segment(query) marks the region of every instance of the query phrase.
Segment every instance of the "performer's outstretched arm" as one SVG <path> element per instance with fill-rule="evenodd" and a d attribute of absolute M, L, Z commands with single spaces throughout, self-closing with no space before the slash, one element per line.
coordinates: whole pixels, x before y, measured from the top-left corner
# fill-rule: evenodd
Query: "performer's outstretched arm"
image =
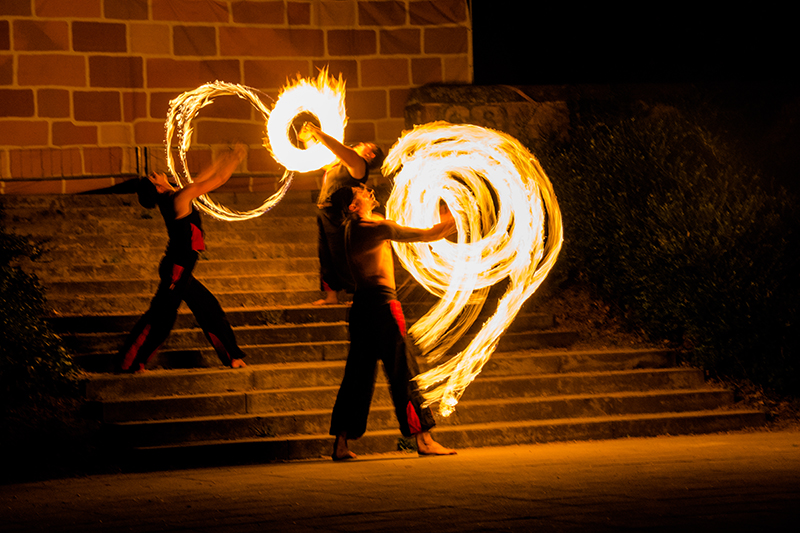
<path fill-rule="evenodd" d="M 352 177 L 358 179 L 365 175 L 366 168 L 366 161 L 352 148 L 343 144 L 336 139 L 325 133 L 313 123 L 308 122 L 303 125 L 299 135 L 300 140 L 312 138 L 326 147 L 343 163 Z"/>
<path fill-rule="evenodd" d="M 228 181 L 236 167 L 244 158 L 246 154 L 246 148 L 241 144 L 237 144 L 233 151 L 227 153 L 213 162 L 210 166 L 203 170 L 194 181 L 181 189 L 174 198 L 176 214 L 178 218 L 188 215 L 191 211 L 191 202 L 198 197 L 216 189 Z"/>

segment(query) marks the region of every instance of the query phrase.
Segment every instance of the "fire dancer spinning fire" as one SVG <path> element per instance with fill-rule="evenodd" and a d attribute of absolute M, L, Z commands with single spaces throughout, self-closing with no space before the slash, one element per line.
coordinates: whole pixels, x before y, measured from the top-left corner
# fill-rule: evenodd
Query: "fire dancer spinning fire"
<path fill-rule="evenodd" d="M 307 144 L 311 141 L 320 143 L 329 149 L 336 157 L 335 161 L 326 168 L 318 201 L 318 250 L 321 274 L 321 288 L 324 292 L 325 298 L 315 301 L 313 305 L 333 305 L 339 303 L 338 291 L 352 293 L 354 288 L 352 279 L 344 257 L 342 225 L 343 221 L 342 211 L 347 208 L 347 203 L 343 204 L 341 198 L 343 193 L 348 194 L 351 187 L 366 183 L 370 169 L 379 167 L 383 160 L 383 152 L 374 143 L 359 143 L 354 147 L 346 146 L 308 121 L 299 132 L 299 139 Z"/>
<path fill-rule="evenodd" d="M 234 150 L 216 161 L 199 175 L 195 181 L 177 189 L 169 183 L 165 174 L 155 173 L 140 179 L 138 185 L 139 202 L 143 207 L 152 208 L 158 205 L 167 227 L 169 242 L 159 267 L 160 283 L 148 310 L 137 322 L 120 351 L 120 370 L 124 372 L 143 372 L 148 361 L 168 336 L 175 322 L 180 303 L 185 300 L 224 365 L 234 368 L 244 367 L 244 354 L 238 346 L 232 329 L 218 301 L 208 289 L 192 275 L 200 251 L 205 249 L 200 213 L 192 203 L 195 198 L 214 190 L 226 182 L 246 153 L 244 146 L 238 144 Z"/>
<path fill-rule="evenodd" d="M 414 380 L 419 371 L 416 361 L 405 349 L 405 322 L 400 304 L 395 293 L 394 266 L 390 241 L 427 242 L 439 240 L 453 233 L 456 224 L 447 209 L 441 212 L 441 222 L 428 229 L 421 229 L 401 226 L 372 211 L 378 204 L 371 190 L 361 187 L 353 187 L 348 202 L 348 219 L 345 224 L 345 247 L 356 288 L 349 319 L 350 345 L 344 375 L 333 411 L 330 433 L 336 437 L 332 456 L 334 460 L 354 459 L 356 455 L 348 449 L 347 439 L 357 439 L 364 434 L 374 388 L 378 358 L 382 360 L 389 381 L 392 398 L 402 434 L 407 437 L 415 436 L 419 455 L 452 455 L 456 452 L 434 441 L 430 432 L 435 423 L 430 409 L 422 406 L 424 400 Z"/>

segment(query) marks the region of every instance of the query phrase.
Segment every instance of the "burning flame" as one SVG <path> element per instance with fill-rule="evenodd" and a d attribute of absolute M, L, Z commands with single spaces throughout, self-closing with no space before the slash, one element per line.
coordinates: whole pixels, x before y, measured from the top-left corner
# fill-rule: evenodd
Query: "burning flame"
<path fill-rule="evenodd" d="M 560 211 L 551 184 L 536 158 L 517 140 L 507 134 L 476 126 L 436 122 L 416 127 L 402 136 L 390 151 L 382 168 L 384 174 L 394 178 L 394 186 L 386 206 L 387 217 L 407 226 L 430 227 L 438 221 L 438 203 L 443 199 L 455 216 L 458 235 L 457 243 L 445 240 L 429 243 L 392 243 L 401 263 L 427 291 L 441 298 L 439 302 L 408 330 L 432 362 L 438 361 L 471 326 L 481 309 L 491 286 L 508 279 L 508 287 L 498 303 L 497 309 L 465 349 L 445 362 L 416 377 L 428 405 L 438 402 L 440 413 L 445 416 L 451 414 L 467 386 L 475 379 L 494 351 L 501 336 L 525 302 L 541 284 L 553 266 L 561 247 L 563 236 Z"/>
<path fill-rule="evenodd" d="M 299 172 L 310 172 L 321 168 L 335 161 L 336 156 L 323 145 L 315 142 L 303 149 L 299 148 L 292 143 L 288 134 L 295 118 L 303 112 L 312 113 L 320 121 L 320 129 L 342 143 L 347 120 L 344 103 L 345 83 L 340 75 L 338 79 L 329 77 L 327 69 L 322 69 L 316 79 L 299 78 L 293 83 L 287 85 L 281 92 L 267 122 L 267 128 L 270 150 L 275 160 L 288 169 Z"/>
<path fill-rule="evenodd" d="M 407 226 L 429 227 L 438 222 L 438 203 L 443 199 L 455 216 L 458 235 L 456 243 L 445 240 L 429 243 L 392 243 L 401 263 L 426 289 L 441 300 L 408 330 L 432 362 L 438 362 L 475 321 L 492 286 L 507 279 L 507 287 L 495 311 L 464 350 L 416 378 L 428 405 L 438 402 L 443 416 L 451 414 L 468 385 L 475 379 L 495 349 L 500 337 L 528 298 L 537 290 L 555 263 L 563 241 L 561 215 L 551 184 L 536 158 L 516 139 L 503 133 L 481 127 L 437 122 L 416 127 L 402 136 L 390 151 L 381 171 L 394 179 L 394 186 L 386 207 L 387 217 Z M 241 214 L 216 204 L 206 196 L 198 198 L 199 207 L 221 220 L 241 220 L 256 217 L 271 209 L 286 193 L 294 173 L 317 170 L 335 161 L 335 155 L 318 142 L 301 149 L 293 144 L 288 133 L 296 117 L 306 111 L 317 118 L 323 131 L 342 142 L 346 123 L 343 78 L 333 79 L 324 68 L 316 80 L 299 78 L 283 89 L 271 112 L 249 87 L 215 81 L 171 100 L 167 123 L 167 165 L 180 184 L 171 150 L 172 137 L 177 134 L 180 157 L 188 183 L 192 181 L 186 166 L 186 155 L 191 143 L 191 123 L 201 108 L 212 103 L 217 95 L 236 95 L 251 102 L 265 118 L 267 133 L 266 146 L 274 158 L 286 168 L 281 188 L 256 209 Z"/>
<path fill-rule="evenodd" d="M 203 85 L 192 91 L 185 92 L 171 101 L 166 123 L 166 161 L 169 170 L 182 186 L 181 174 L 176 171 L 171 146 L 173 136 L 177 135 L 179 154 L 184 172 L 183 177 L 189 184 L 193 181 L 188 169 L 186 155 L 191 145 L 192 131 L 191 122 L 202 108 L 212 103 L 215 97 L 225 95 L 235 95 L 248 101 L 259 111 L 266 121 L 269 115 L 269 110 L 251 88 L 236 84 L 217 81 Z M 207 195 L 200 196 L 195 201 L 199 208 L 218 219 L 229 221 L 242 220 L 258 217 L 272 208 L 283 198 L 292 181 L 292 174 L 287 171 L 281 180 L 282 186 L 259 207 L 245 212 L 235 211 L 216 203 Z"/>
<path fill-rule="evenodd" d="M 323 131 L 340 141 L 344 139 L 344 129 L 347 121 L 344 103 L 344 82 L 340 75 L 338 80 L 328 76 L 328 69 L 322 69 L 316 79 L 299 78 L 283 88 L 272 110 L 268 109 L 252 88 L 241 85 L 217 81 L 205 84 L 192 91 L 185 92 L 170 102 L 166 125 L 166 163 L 171 174 L 182 184 L 182 179 L 189 183 L 193 181 L 188 169 L 186 155 L 191 145 L 192 135 L 192 122 L 202 108 L 213 103 L 214 98 L 223 95 L 235 95 L 250 102 L 261 114 L 265 121 L 267 134 L 265 146 L 279 163 L 286 168 L 280 188 L 259 207 L 243 212 L 232 210 L 215 202 L 207 195 L 199 196 L 196 201 L 198 207 L 216 218 L 227 221 L 242 220 L 258 217 L 271 209 L 284 197 L 292 181 L 294 172 L 307 172 L 319 169 L 335 160 L 335 155 L 321 144 L 315 143 L 304 149 L 297 148 L 290 139 L 289 131 L 296 116 L 303 112 L 311 113 L 318 118 Z M 176 135 L 183 176 L 176 171 L 171 142 Z"/>

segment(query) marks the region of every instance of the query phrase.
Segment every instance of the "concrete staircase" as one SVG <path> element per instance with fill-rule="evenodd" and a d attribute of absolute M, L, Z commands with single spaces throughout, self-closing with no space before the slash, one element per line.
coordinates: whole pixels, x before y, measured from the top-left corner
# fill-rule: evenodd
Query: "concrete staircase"
<path fill-rule="evenodd" d="M 346 305 L 318 308 L 307 304 L 319 297 L 313 191 L 295 189 L 271 212 L 251 221 L 225 223 L 204 215 L 208 248 L 194 272 L 219 299 L 234 327 L 239 343 L 248 355 L 246 369 L 224 369 L 184 305 L 170 338 L 151 362 L 152 371 L 139 375 L 112 375 L 115 352 L 150 300 L 156 288 L 156 267 L 167 240 L 159 212 L 141 209 L 133 194 L 3 197 L 7 228 L 45 243 L 47 254 L 22 266 L 39 275 L 53 308 L 52 324 L 86 372 L 85 395 L 108 432 L 111 445 L 138 461 L 167 464 L 306 459 L 329 455 L 332 442 L 327 430 L 347 351 Z M 584 351 L 571 349 L 577 334 L 559 328 L 551 314 L 528 305 L 502 338 L 499 348 L 477 380 L 468 388 L 454 415 L 440 420 L 434 434 L 440 442 L 454 447 L 493 446 L 558 440 L 591 439 L 723 431 L 764 424 L 764 413 L 733 408 L 732 392 L 706 385 L 701 370 L 676 366 L 673 353 L 657 349 Z M 381 453 L 408 446 L 397 429 L 386 383 L 380 376 L 366 435 L 351 446 L 358 453 Z M 259 204 L 269 193 L 223 193 L 214 197 L 230 208 L 244 210 Z M 414 292 L 403 302 L 409 323 L 423 312 L 425 298 Z"/>

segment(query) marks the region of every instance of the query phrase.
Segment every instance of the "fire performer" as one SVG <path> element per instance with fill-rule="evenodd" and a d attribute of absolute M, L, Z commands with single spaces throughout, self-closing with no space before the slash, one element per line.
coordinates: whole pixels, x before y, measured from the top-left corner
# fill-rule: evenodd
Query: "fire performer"
<path fill-rule="evenodd" d="M 343 247 L 343 211 L 348 204 L 341 204 L 341 194 L 349 195 L 349 188 L 367 183 L 370 170 L 380 166 L 383 160 L 383 152 L 374 143 L 359 143 L 353 147 L 345 145 L 324 132 L 312 122 L 305 122 L 297 138 L 304 143 L 316 141 L 328 148 L 337 158 L 325 171 L 318 201 L 318 252 L 320 265 L 321 289 L 325 294 L 324 298 L 313 302 L 314 305 L 334 305 L 339 303 L 338 292 L 343 291 L 352 294 L 354 290 L 353 282 L 346 263 Z"/>
<path fill-rule="evenodd" d="M 155 173 L 139 179 L 138 196 L 141 205 L 149 209 L 158 205 L 166 225 L 169 239 L 166 250 L 159 267 L 160 283 L 148 309 L 134 327 L 120 351 L 120 369 L 124 372 L 143 372 L 148 361 L 168 336 L 175 322 L 180 304 L 185 301 L 224 365 L 234 368 L 246 367 L 243 359 L 245 355 L 238 346 L 232 329 L 217 299 L 192 273 L 200 251 L 205 249 L 200 213 L 192 203 L 195 198 L 216 189 L 227 181 L 246 153 L 244 145 L 237 145 L 234 150 L 217 160 L 192 182 L 179 189 L 169 183 L 165 174 Z"/>
<path fill-rule="evenodd" d="M 428 242 L 441 239 L 451 234 L 455 228 L 454 219 L 446 207 L 441 214 L 441 222 L 428 229 L 404 227 L 372 211 L 378 204 L 372 191 L 363 187 L 353 187 L 350 191 L 344 235 L 346 254 L 356 287 L 349 319 L 350 345 L 344 375 L 333 410 L 330 432 L 335 438 L 332 459 L 337 460 L 353 459 L 357 456 L 348 449 L 347 439 L 357 439 L 364 434 L 375 384 L 378 357 L 383 361 L 401 433 L 406 437 L 415 436 L 419 455 L 451 455 L 457 453 L 433 440 L 430 431 L 435 424 L 430 408 L 422 407 L 423 399 L 413 378 L 419 373 L 416 361 L 405 349 L 405 322 L 400 303 L 397 299 L 392 251 L 390 241 L 415 242 Z"/>

